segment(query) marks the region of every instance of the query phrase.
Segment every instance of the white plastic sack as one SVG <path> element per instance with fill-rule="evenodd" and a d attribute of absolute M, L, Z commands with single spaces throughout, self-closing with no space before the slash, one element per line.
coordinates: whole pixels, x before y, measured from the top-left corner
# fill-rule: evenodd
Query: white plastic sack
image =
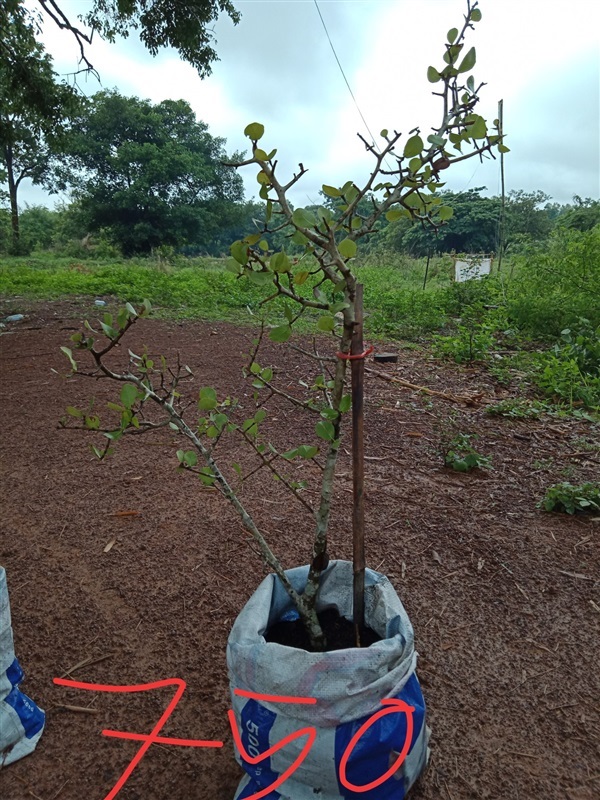
<path fill-rule="evenodd" d="M 229 637 L 227 655 L 234 713 L 243 748 L 255 758 L 300 729 L 313 726 L 317 735 L 305 760 L 273 791 L 261 796 L 267 800 L 355 800 L 402 800 L 428 762 L 428 731 L 425 720 L 425 704 L 415 672 L 416 660 L 411 623 L 395 591 L 386 576 L 367 569 L 365 583 L 365 615 L 367 624 L 384 639 L 366 648 L 354 648 L 323 653 L 313 653 L 265 641 L 263 634 L 275 621 L 296 619 L 298 615 L 276 575 L 267 576 L 239 615 Z M 247 773 L 238 788 L 234 800 L 243 800 L 271 787 L 294 763 L 309 739 L 305 734 L 256 764 L 243 760 L 236 745 L 236 758 Z M 352 618 L 352 563 L 334 560 L 323 573 L 318 610 L 334 607 L 346 618 Z M 411 713 L 389 713 L 372 723 L 351 749 L 349 744 L 362 725 L 383 709 L 383 698 L 398 698 L 415 710 Z M 316 705 L 274 702 L 238 696 L 236 689 L 255 694 L 316 698 Z M 286 572 L 296 590 L 302 591 L 307 580 L 308 566 Z M 410 716 L 413 727 L 408 753 L 397 770 L 390 770 L 406 745 Z M 345 781 L 341 780 L 340 765 L 346 753 Z M 388 776 L 381 784 L 376 781 L 388 772 Z M 364 792 L 361 788 L 378 783 Z"/>
<path fill-rule="evenodd" d="M 35 748 L 42 734 L 45 722 L 45 714 L 34 702 L 19 690 L 19 684 L 23 681 L 24 674 L 15 655 L 14 650 L 9 601 L 5 570 L 0 566 L 0 768 L 9 764 L 31 753 Z"/>

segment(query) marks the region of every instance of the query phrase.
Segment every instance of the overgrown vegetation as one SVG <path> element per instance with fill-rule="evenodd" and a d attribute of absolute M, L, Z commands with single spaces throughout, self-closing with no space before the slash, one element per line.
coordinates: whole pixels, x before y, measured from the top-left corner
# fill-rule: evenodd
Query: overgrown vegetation
<path fill-rule="evenodd" d="M 517 381 L 520 392 L 529 391 L 537 395 L 529 405 L 525 396 L 496 411 L 505 416 L 532 417 L 544 411 L 597 412 L 600 405 L 600 255 L 600 225 L 586 231 L 564 230 L 553 233 L 546 243 L 508 258 L 505 270 L 482 279 L 458 283 L 452 281 L 453 261 L 450 256 L 419 260 L 399 253 L 382 262 L 380 254 L 362 256 L 354 271 L 365 288 L 365 306 L 370 336 L 432 343 L 433 354 L 465 366 L 475 364 L 488 370 L 493 379 L 508 386 Z M 280 320 L 286 303 L 281 297 L 264 306 L 260 275 L 241 281 L 237 267 L 223 259 L 208 257 L 187 258 L 168 247 L 157 248 L 150 258 L 116 259 L 107 242 L 103 259 L 99 244 L 93 253 L 78 250 L 76 258 L 39 251 L 27 258 L 5 258 L 0 261 L 0 292 L 7 296 L 50 298 L 68 295 L 140 302 L 147 297 L 161 314 L 181 318 L 224 319 L 244 323 L 263 318 L 269 324 Z M 24 232 L 30 223 L 42 236 L 47 218 L 47 212 L 32 209 L 22 215 Z M 298 323 L 299 330 L 309 330 L 319 315 L 318 309 L 307 308 Z M 307 265 L 306 290 L 315 291 L 318 278 L 312 272 L 312 256 L 304 256 L 302 263 Z M 19 312 L 18 304 L 9 312 Z"/>

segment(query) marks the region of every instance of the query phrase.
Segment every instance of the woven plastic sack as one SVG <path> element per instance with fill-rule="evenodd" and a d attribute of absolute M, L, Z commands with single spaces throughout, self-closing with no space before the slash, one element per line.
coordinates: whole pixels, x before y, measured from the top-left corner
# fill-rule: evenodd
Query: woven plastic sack
<path fill-rule="evenodd" d="M 34 750 L 42 734 L 45 722 L 45 714 L 32 700 L 20 691 L 19 686 L 25 676 L 15 656 L 6 575 L 4 568 L 0 566 L 0 768 L 28 755 Z"/>
<path fill-rule="evenodd" d="M 298 616 L 279 580 L 272 574 L 263 581 L 236 620 L 229 637 L 227 654 L 233 709 L 242 747 L 254 759 L 300 729 L 314 727 L 317 734 L 306 757 L 294 771 L 292 766 L 309 740 L 307 733 L 253 764 L 243 759 L 236 743 L 235 756 L 246 773 L 235 794 L 235 800 L 245 800 L 272 787 L 288 770 L 290 774 L 271 791 L 260 796 L 266 800 L 394 800 L 402 800 L 427 764 L 429 731 L 425 719 L 425 703 L 415 672 L 416 661 L 412 625 L 390 581 L 379 573 L 367 569 L 365 581 L 365 616 L 367 624 L 384 639 L 366 648 L 354 648 L 323 653 L 313 653 L 265 641 L 263 633 L 278 620 L 292 620 Z M 352 564 L 334 560 L 323 573 L 318 610 L 335 607 L 343 617 L 352 618 Z M 360 728 L 384 708 L 383 699 L 397 698 L 414 710 L 410 713 L 390 712 L 373 721 L 350 747 Z M 236 690 L 253 694 L 316 698 L 316 704 L 281 703 L 237 694 Z M 295 589 L 302 592 L 307 579 L 308 566 L 286 572 Z M 408 751 L 400 764 L 399 754 Z"/>

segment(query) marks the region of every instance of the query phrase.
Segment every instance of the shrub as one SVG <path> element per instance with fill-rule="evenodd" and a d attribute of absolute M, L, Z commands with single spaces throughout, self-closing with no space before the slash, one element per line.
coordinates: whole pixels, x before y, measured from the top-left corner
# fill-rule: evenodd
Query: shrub
<path fill-rule="evenodd" d="M 589 482 L 576 486 L 567 482 L 551 485 L 547 490 L 544 497 L 536 506 L 542 508 L 547 511 L 556 511 L 571 514 L 578 512 L 588 512 L 600 510 L 600 485 Z"/>

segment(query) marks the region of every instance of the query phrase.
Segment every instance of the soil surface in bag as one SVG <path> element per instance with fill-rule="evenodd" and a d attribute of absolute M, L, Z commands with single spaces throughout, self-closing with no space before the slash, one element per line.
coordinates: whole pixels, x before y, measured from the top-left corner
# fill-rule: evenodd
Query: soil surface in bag
<path fill-rule="evenodd" d="M 327 642 L 326 652 L 343 649 L 351 648 L 356 646 L 353 622 L 341 616 L 337 609 L 329 608 L 317 614 L 325 635 Z M 300 619 L 299 620 L 278 622 L 266 631 L 265 636 L 266 641 L 312 652 L 318 652 L 312 647 L 307 633 Z M 363 626 L 360 636 L 361 647 L 367 647 L 377 641 L 381 641 L 381 637 L 368 626 Z"/>

